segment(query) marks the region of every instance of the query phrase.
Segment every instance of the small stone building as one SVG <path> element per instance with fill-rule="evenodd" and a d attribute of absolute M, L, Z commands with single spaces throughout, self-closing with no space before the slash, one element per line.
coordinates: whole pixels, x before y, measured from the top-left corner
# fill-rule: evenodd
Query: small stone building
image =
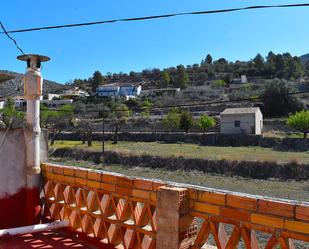
<path fill-rule="evenodd" d="M 258 107 L 248 108 L 228 108 L 219 114 L 221 119 L 220 124 L 220 132 L 223 134 L 252 134 L 261 135 L 263 128 L 263 115 Z"/>

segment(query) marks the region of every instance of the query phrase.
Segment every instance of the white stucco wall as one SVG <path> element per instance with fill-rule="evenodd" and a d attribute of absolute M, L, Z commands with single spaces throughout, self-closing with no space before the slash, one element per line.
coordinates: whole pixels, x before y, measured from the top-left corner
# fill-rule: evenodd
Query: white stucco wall
<path fill-rule="evenodd" d="M 21 188 L 25 187 L 25 176 L 24 172 L 25 154 L 24 135 L 23 130 L 10 130 L 5 136 L 5 130 L 0 130 L 0 147 L 3 140 L 4 142 L 0 150 L 0 199 L 8 195 L 12 195 L 16 193 Z"/>
<path fill-rule="evenodd" d="M 237 114 L 221 115 L 220 126 L 220 132 L 223 134 L 239 134 L 243 133 L 248 134 L 252 134 L 252 127 L 256 126 L 255 127 L 255 134 L 261 134 L 261 127 L 262 115 L 260 112 L 258 115 L 252 114 Z M 240 127 L 235 127 L 235 121 L 240 121 Z"/>
<path fill-rule="evenodd" d="M 23 129 L 16 129 L 10 130 L 5 134 L 6 130 L 2 129 L 0 131 L 0 195 L 0 199 L 6 196 L 12 195 L 18 192 L 21 188 L 26 187 L 25 162 L 26 149 L 25 146 L 25 137 Z M 46 161 L 47 159 L 48 148 L 47 143 L 47 133 L 43 132 L 41 138 L 41 161 Z"/>
<path fill-rule="evenodd" d="M 258 111 L 256 114 L 255 120 L 256 122 L 256 134 L 258 135 L 262 134 L 263 128 L 263 116 L 261 112 L 262 111 Z"/>

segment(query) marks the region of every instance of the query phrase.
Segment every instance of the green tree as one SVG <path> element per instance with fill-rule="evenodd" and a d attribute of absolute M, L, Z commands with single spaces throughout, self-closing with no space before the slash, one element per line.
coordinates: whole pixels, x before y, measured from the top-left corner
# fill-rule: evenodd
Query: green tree
<path fill-rule="evenodd" d="M 51 145 L 53 145 L 58 135 L 59 134 L 60 134 L 63 129 L 67 128 L 72 124 L 72 120 L 74 115 L 74 107 L 71 105 L 65 105 L 56 110 L 52 110 L 45 106 L 41 106 L 41 112 L 40 116 L 41 116 L 40 122 L 42 127 L 48 129 L 50 133 L 50 137 Z"/>
<path fill-rule="evenodd" d="M 167 87 L 169 86 L 171 82 L 171 78 L 168 71 L 167 70 L 163 70 L 162 74 L 162 78 L 161 85 L 163 87 Z"/>
<path fill-rule="evenodd" d="M 186 111 L 182 110 L 184 111 L 181 111 L 180 115 L 179 128 L 183 130 L 187 133 L 188 133 L 190 129 L 191 129 L 194 124 L 194 120 L 192 114 L 190 112 Z"/>
<path fill-rule="evenodd" d="M 176 83 L 176 86 L 181 88 L 182 89 L 186 88 L 187 84 L 188 86 L 189 80 L 189 76 L 187 72 L 186 71 L 185 67 L 183 65 L 179 65 L 178 67 L 177 65 L 177 79 L 175 83 Z"/>
<path fill-rule="evenodd" d="M 105 80 L 103 76 L 100 71 L 95 71 L 90 81 L 92 90 L 92 92 L 96 92 L 96 88 L 97 89 L 99 85 L 103 84 L 104 80 Z"/>
<path fill-rule="evenodd" d="M 86 79 L 74 79 L 72 83 L 71 84 L 78 87 L 78 88 L 82 89 L 86 89 L 88 84 L 89 84 L 88 80 Z"/>
<path fill-rule="evenodd" d="M 210 117 L 206 114 L 203 114 L 199 119 L 198 123 L 200 128 L 201 128 L 204 133 L 210 128 L 215 126 L 216 124 L 216 122 L 214 118 Z"/>
<path fill-rule="evenodd" d="M 84 145 L 87 140 L 87 144 L 90 148 L 92 146 L 93 134 L 92 122 L 94 122 L 90 119 L 75 119 L 74 121 L 74 125 L 78 134 L 81 135 L 82 139 L 82 142 Z"/>
<path fill-rule="evenodd" d="M 4 107 L 0 112 L 1 121 L 3 128 L 19 128 L 23 126 L 24 124 L 26 114 L 24 112 L 16 110 L 15 105 L 14 99 L 10 97 L 8 99 L 7 97 L 6 103 Z"/>
<path fill-rule="evenodd" d="M 208 64 L 212 64 L 213 59 L 211 55 L 209 53 L 206 57 L 205 62 Z"/>
<path fill-rule="evenodd" d="M 264 93 L 262 94 L 264 107 L 264 111 L 266 116 L 281 116 L 285 115 L 299 111 L 303 109 L 303 105 L 301 101 L 294 95 L 290 95 L 297 90 L 285 80 L 274 79 L 274 80 L 268 81 L 265 87 Z"/>
<path fill-rule="evenodd" d="M 151 108 L 152 108 L 153 104 L 147 99 L 143 101 L 142 101 L 139 106 L 141 106 L 139 107 L 143 110 L 142 111 L 141 113 L 144 118 L 145 118 L 149 117 Z"/>
<path fill-rule="evenodd" d="M 226 87 L 226 85 L 227 85 L 225 81 L 220 79 L 221 80 L 215 80 L 212 84 L 214 85 L 212 86 L 219 87 Z"/>
<path fill-rule="evenodd" d="M 162 121 L 163 123 L 164 128 L 168 131 L 172 131 L 178 128 L 180 124 L 180 117 L 179 112 L 175 109 L 174 108 L 168 112 L 167 115 L 164 116 Z"/>
<path fill-rule="evenodd" d="M 228 70 L 228 62 L 225 58 L 222 58 L 218 59 L 219 60 L 213 62 L 214 68 L 216 72 L 227 72 Z"/>
<path fill-rule="evenodd" d="M 308 111 L 303 111 L 295 113 L 294 115 L 290 115 L 287 120 L 287 125 L 290 127 L 300 131 L 304 133 L 304 138 L 306 138 L 309 131 L 309 111 L 307 110 Z"/>
<path fill-rule="evenodd" d="M 226 84 L 226 85 L 230 85 L 233 79 L 233 75 L 229 73 L 230 74 L 225 74 L 223 80 Z"/>
<path fill-rule="evenodd" d="M 40 110 L 40 124 L 42 128 L 49 129 L 52 127 L 55 121 L 60 115 L 60 113 L 54 110 L 49 109 L 47 106 L 43 105 L 41 105 Z"/>
<path fill-rule="evenodd" d="M 111 106 L 108 118 L 109 118 L 110 121 L 113 128 L 114 134 L 113 139 L 114 137 L 114 139 L 113 143 L 116 144 L 118 143 L 118 133 L 122 125 L 126 123 L 128 118 L 130 115 L 130 111 L 126 105 L 119 102 L 113 102 Z"/>
<path fill-rule="evenodd" d="M 266 56 L 266 71 L 269 76 L 272 77 L 276 74 L 276 66 L 275 59 L 276 55 L 271 51 L 268 54 L 267 58 Z"/>
<path fill-rule="evenodd" d="M 264 56 L 260 56 L 262 55 L 258 53 L 254 59 L 253 58 L 254 65 L 256 69 L 258 72 L 258 73 L 262 74 L 264 70 L 265 65 L 265 61 L 263 57 Z"/>
<path fill-rule="evenodd" d="M 289 79 L 293 79 L 291 78 L 297 79 L 304 75 L 304 71 L 303 66 L 302 66 L 300 61 L 299 61 L 298 57 L 293 57 L 292 59 L 291 57 L 287 63 L 287 78 Z"/>

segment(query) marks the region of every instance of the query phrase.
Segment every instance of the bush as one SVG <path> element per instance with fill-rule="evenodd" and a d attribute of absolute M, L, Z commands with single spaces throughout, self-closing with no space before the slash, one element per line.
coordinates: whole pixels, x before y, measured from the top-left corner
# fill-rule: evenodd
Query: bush
<path fill-rule="evenodd" d="M 300 111 L 302 112 L 297 112 L 296 114 L 289 116 L 289 118 L 287 120 L 287 125 L 291 127 L 304 133 L 304 138 L 306 138 L 309 131 L 309 111 Z"/>
<path fill-rule="evenodd" d="M 216 124 L 216 122 L 214 118 L 210 117 L 206 114 L 205 114 L 201 116 L 198 123 L 200 128 L 204 131 L 202 132 L 206 132 L 206 130 L 210 128 L 215 126 Z"/>
<path fill-rule="evenodd" d="M 180 124 L 180 116 L 176 109 L 171 109 L 166 116 L 164 116 L 163 120 L 162 120 L 164 128 L 169 131 L 171 131 L 178 128 Z"/>
<path fill-rule="evenodd" d="M 180 115 L 180 117 L 179 128 L 184 130 L 187 134 L 188 133 L 190 129 L 191 129 L 194 124 L 194 120 L 191 113 L 187 111 L 182 111 Z"/>
<path fill-rule="evenodd" d="M 226 87 L 226 82 L 223 80 L 215 80 L 213 83 L 214 86 L 217 87 Z"/>
<path fill-rule="evenodd" d="M 285 80 L 277 79 L 270 81 L 266 84 L 264 92 L 262 96 L 264 105 L 264 111 L 266 116 L 281 116 L 286 115 L 290 113 L 294 113 L 303 109 L 303 105 L 301 101 L 295 95 L 291 95 L 291 93 L 296 92 L 295 88 Z"/>

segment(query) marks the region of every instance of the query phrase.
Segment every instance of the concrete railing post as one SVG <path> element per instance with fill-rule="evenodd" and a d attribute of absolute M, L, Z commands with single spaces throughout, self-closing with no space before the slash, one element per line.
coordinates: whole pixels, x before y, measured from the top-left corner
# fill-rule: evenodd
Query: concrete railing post
<path fill-rule="evenodd" d="M 185 248 L 189 241 L 187 232 L 189 228 L 192 223 L 193 218 L 188 215 L 188 189 L 184 188 L 163 186 L 159 188 L 158 192 L 157 201 L 157 211 L 156 215 L 157 225 L 157 236 L 156 249 L 172 249 Z"/>

